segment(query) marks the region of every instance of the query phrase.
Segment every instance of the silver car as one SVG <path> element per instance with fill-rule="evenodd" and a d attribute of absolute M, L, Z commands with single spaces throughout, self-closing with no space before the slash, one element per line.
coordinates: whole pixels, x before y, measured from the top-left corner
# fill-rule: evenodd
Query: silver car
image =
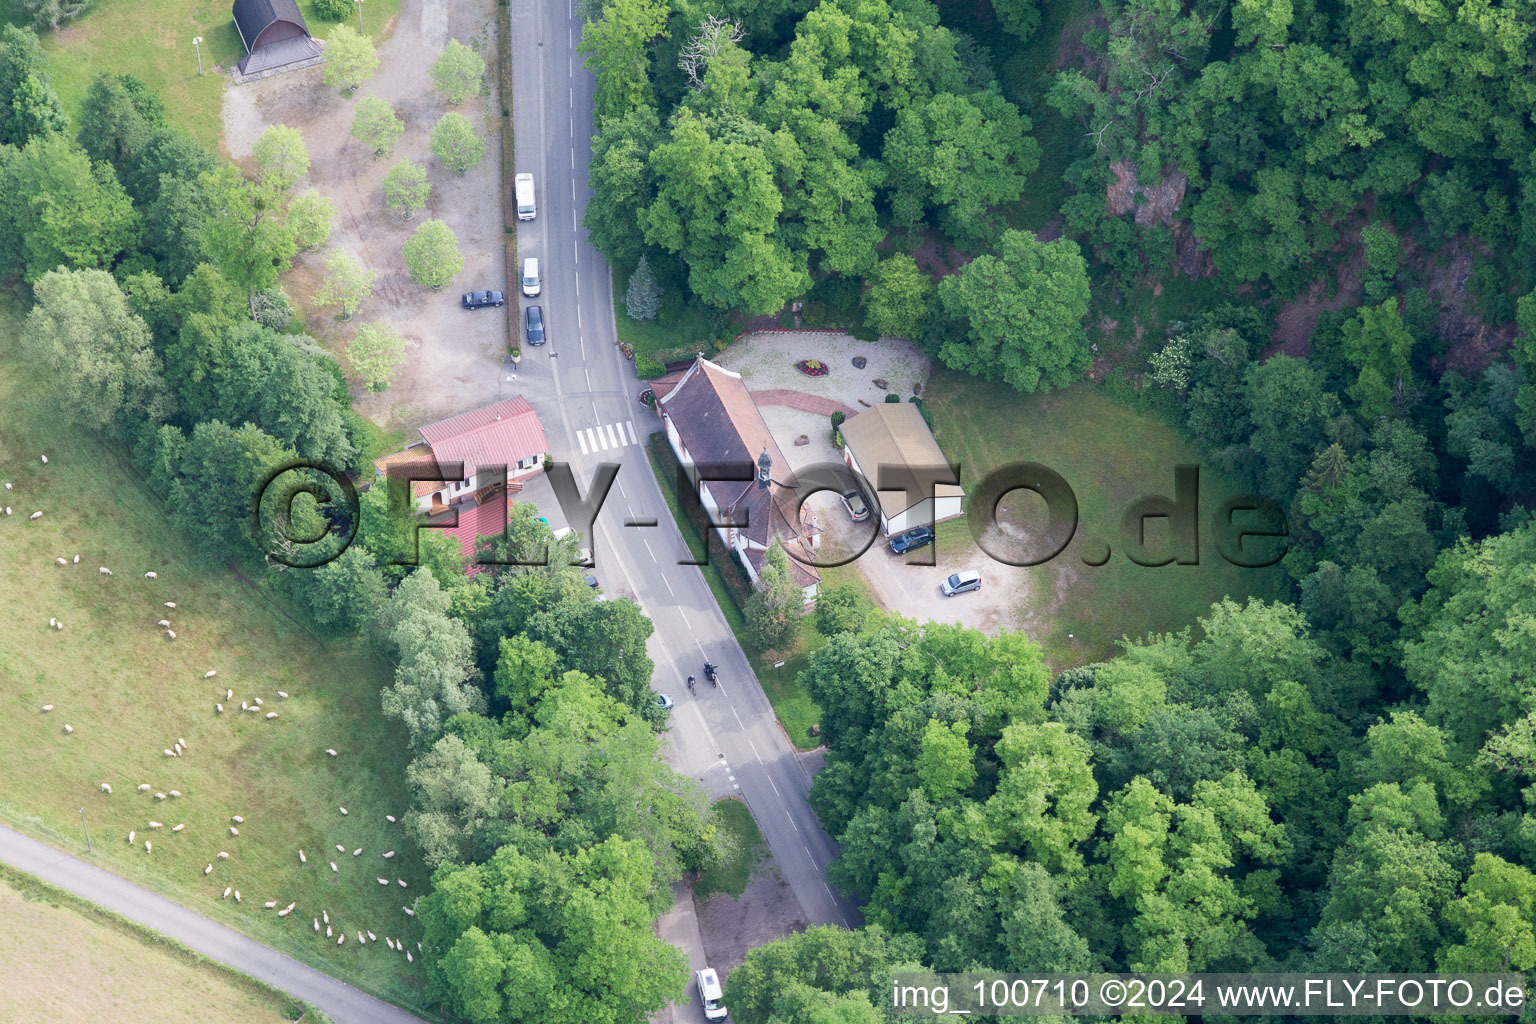
<path fill-rule="evenodd" d="M 951 575 L 941 583 L 941 591 L 945 597 L 951 597 L 963 593 L 980 590 L 981 584 L 981 578 L 978 572 L 970 570 L 965 570 Z"/>

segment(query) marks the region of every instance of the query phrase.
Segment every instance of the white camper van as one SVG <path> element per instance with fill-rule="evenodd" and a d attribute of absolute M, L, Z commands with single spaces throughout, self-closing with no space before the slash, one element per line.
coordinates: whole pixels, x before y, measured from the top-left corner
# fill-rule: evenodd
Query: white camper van
<path fill-rule="evenodd" d="M 535 188 L 533 176 L 529 173 L 517 173 L 514 178 L 516 211 L 518 220 L 530 221 L 536 218 Z"/>

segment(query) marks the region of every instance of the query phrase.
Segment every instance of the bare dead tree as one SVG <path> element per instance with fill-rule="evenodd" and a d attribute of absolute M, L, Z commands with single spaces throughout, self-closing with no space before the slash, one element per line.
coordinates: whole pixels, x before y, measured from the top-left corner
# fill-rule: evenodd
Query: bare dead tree
<path fill-rule="evenodd" d="M 703 89 L 703 78 L 709 62 L 727 46 L 739 43 L 745 35 L 739 20 L 721 18 L 715 15 L 708 15 L 704 20 L 695 34 L 681 52 L 678 65 L 687 77 L 691 88 Z"/>

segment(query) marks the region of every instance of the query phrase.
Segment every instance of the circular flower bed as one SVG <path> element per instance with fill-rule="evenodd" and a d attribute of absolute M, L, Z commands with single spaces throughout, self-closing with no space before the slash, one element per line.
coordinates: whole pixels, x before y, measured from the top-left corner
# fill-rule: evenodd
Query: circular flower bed
<path fill-rule="evenodd" d="M 823 361 L 812 359 L 797 361 L 794 365 L 799 372 L 812 377 L 818 377 L 826 375 L 829 371 L 828 367 Z"/>

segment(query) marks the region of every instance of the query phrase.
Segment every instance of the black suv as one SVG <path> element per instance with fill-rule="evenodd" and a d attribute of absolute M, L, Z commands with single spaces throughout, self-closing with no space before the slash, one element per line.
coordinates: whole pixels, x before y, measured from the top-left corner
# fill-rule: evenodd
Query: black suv
<path fill-rule="evenodd" d="M 533 305 L 525 308 L 525 317 L 527 344 L 532 347 L 546 344 L 545 324 L 540 306 Z"/>
<path fill-rule="evenodd" d="M 463 308 L 471 310 L 487 307 L 502 307 L 505 303 L 505 298 L 502 291 L 475 291 L 463 294 L 461 301 Z"/>
<path fill-rule="evenodd" d="M 920 526 L 904 532 L 890 539 L 889 548 L 893 553 L 900 554 L 925 546 L 933 542 L 935 535 L 933 530 L 926 526 Z"/>

